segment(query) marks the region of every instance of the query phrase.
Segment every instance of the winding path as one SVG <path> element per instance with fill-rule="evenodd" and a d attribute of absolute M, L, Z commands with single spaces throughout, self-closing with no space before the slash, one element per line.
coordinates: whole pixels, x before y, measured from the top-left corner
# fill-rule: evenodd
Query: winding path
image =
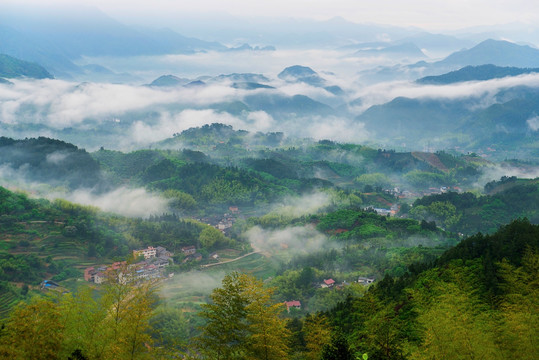
<path fill-rule="evenodd" d="M 253 254 L 260 253 L 260 251 L 254 251 L 236 258 L 229 260 L 221 262 L 203 265 L 200 266 L 203 268 L 205 268 L 213 266 L 225 264 L 233 262 L 241 259 L 251 255 Z"/>

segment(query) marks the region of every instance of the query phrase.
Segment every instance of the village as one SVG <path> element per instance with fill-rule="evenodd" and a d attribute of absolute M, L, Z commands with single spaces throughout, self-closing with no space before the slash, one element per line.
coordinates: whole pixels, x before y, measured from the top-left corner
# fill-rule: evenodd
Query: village
<path fill-rule="evenodd" d="M 117 277 L 119 282 L 128 282 L 164 278 L 166 277 L 165 268 L 173 263 L 172 254 L 163 247 L 158 246 L 156 247 L 149 246 L 148 248 L 139 250 L 133 250 L 134 263 L 128 265 L 127 261 L 116 262 L 110 265 L 91 266 L 84 270 L 84 280 L 90 282 L 97 284 L 101 284 L 112 277 Z"/>

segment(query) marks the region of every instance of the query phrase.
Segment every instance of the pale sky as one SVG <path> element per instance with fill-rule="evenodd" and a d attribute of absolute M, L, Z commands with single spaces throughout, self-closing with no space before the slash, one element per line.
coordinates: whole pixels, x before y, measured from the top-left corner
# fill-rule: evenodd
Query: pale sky
<path fill-rule="evenodd" d="M 214 12 L 226 12 L 232 15 L 249 17 L 256 16 L 270 16 L 324 19 L 340 16 L 350 21 L 361 23 L 376 23 L 400 26 L 415 26 L 429 30 L 451 30 L 474 26 L 502 24 L 519 22 L 531 25 L 539 24 L 539 0 L 45 0 L 3 0 L 4 3 L 29 4 L 83 4 L 96 6 L 109 15 L 124 22 L 143 18 L 151 18 L 158 19 L 160 15 L 169 17 L 175 14 Z"/>

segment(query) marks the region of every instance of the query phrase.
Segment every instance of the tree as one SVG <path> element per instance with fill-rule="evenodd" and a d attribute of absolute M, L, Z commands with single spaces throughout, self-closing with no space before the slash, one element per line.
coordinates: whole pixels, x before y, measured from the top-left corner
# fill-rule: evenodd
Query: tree
<path fill-rule="evenodd" d="M 201 354 L 207 358 L 219 360 L 226 359 L 285 359 L 288 348 L 287 343 L 288 333 L 283 319 L 278 317 L 283 308 L 282 304 L 274 304 L 270 301 L 273 289 L 263 289 L 263 283 L 250 275 L 234 272 L 225 276 L 222 282 L 222 287 L 214 290 L 210 296 L 211 303 L 202 305 L 203 310 L 199 315 L 207 320 L 202 329 L 202 334 L 196 339 L 197 347 Z"/>
<path fill-rule="evenodd" d="M 193 210 L 196 206 L 196 201 L 191 195 L 181 191 L 173 189 L 169 189 L 165 191 L 164 190 L 163 194 L 165 198 L 169 199 L 170 203 L 169 202 L 170 206 L 176 209 L 183 210 Z"/>
<path fill-rule="evenodd" d="M 359 186 L 363 187 L 367 187 L 367 186 L 371 189 L 375 187 L 380 187 L 384 188 L 391 185 L 391 181 L 385 174 L 379 173 L 370 173 L 361 175 L 354 180 Z"/>
<path fill-rule="evenodd" d="M 331 343 L 325 345 L 322 352 L 321 360 L 353 360 L 354 358 L 349 348 L 348 343 L 344 337 L 341 333 L 338 333 L 333 335 Z"/>
<path fill-rule="evenodd" d="M 307 317 L 304 326 L 305 339 L 307 350 L 306 358 L 310 360 L 318 360 L 324 347 L 324 346 L 330 343 L 331 339 L 331 327 L 326 317 L 321 315 Z"/>
<path fill-rule="evenodd" d="M 155 288 L 154 282 L 148 281 L 137 284 L 133 282 L 133 271 L 125 265 L 109 273 L 101 306 L 109 311 L 104 322 L 111 333 L 111 349 L 115 355 L 116 359 L 139 359 L 147 357 L 148 348 L 153 343 L 150 334 L 150 321 L 153 311 L 153 306 L 156 300 L 154 296 Z"/>
<path fill-rule="evenodd" d="M 230 242 L 230 239 L 226 238 L 219 230 L 210 226 L 206 226 L 200 233 L 199 237 L 199 241 L 202 247 L 206 248 L 210 248 L 214 246 L 226 244 Z"/>
<path fill-rule="evenodd" d="M 64 327 L 61 321 L 61 313 L 58 304 L 50 299 L 44 298 L 34 298 L 30 304 L 21 304 L 14 310 L 7 322 L 6 327 L 0 339 L 0 357 L 6 359 L 33 359 L 37 360 L 44 359 L 60 359 L 59 355 L 64 337 L 63 332 Z"/>
<path fill-rule="evenodd" d="M 284 309 L 283 303 L 272 303 L 271 298 L 274 289 L 263 289 L 263 285 L 262 281 L 252 278 L 252 286 L 247 289 L 248 297 L 250 302 L 246 307 L 247 314 L 246 318 L 248 325 L 249 336 L 248 347 L 248 358 L 254 360 L 286 359 L 288 351 L 288 339 L 290 334 L 286 326 L 286 322 L 279 316 Z"/>
<path fill-rule="evenodd" d="M 505 291 L 500 306 L 502 313 L 501 333 L 506 354 L 506 358 L 519 359 L 533 359 L 539 352 L 539 253 L 528 248 L 523 257 L 521 267 L 516 268 L 507 261 L 504 261 L 500 264 L 501 270 L 500 272 L 504 281 L 502 287 Z"/>
<path fill-rule="evenodd" d="M 432 270 L 423 275 L 421 282 L 423 286 L 413 292 L 413 296 L 418 314 L 419 325 L 424 329 L 422 345 L 411 352 L 411 359 L 498 359 L 503 358 L 495 342 L 493 315 L 484 304 L 480 302 L 471 285 L 467 283 L 464 271 L 458 268 L 449 268 L 441 275 L 438 269 Z M 450 282 L 441 281 L 440 278 L 451 278 Z"/>
<path fill-rule="evenodd" d="M 188 323 L 183 313 L 180 309 L 170 308 L 165 308 L 157 312 L 158 313 L 150 320 L 151 330 L 151 334 L 154 339 L 157 346 L 163 347 L 177 351 L 177 350 L 182 349 L 186 346 L 188 335 Z"/>

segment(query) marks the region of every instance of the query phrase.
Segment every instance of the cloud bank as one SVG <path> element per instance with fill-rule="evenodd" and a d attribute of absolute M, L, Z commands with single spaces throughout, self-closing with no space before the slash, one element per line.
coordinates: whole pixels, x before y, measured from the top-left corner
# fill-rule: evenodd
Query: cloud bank
<path fill-rule="evenodd" d="M 152 215 L 161 214 L 167 211 L 169 202 L 165 199 L 155 194 L 149 193 L 144 188 L 134 188 L 120 187 L 109 192 L 97 194 L 93 194 L 91 191 L 84 189 L 79 189 L 60 197 L 75 203 L 94 206 L 99 208 L 103 211 L 110 212 L 130 217 L 137 217 L 146 218 Z M 47 198 L 54 198 L 62 194 L 51 194 Z"/>
<path fill-rule="evenodd" d="M 257 226 L 250 229 L 245 233 L 252 247 L 257 251 L 272 252 L 282 250 L 286 250 L 293 254 L 307 254 L 316 252 L 327 249 L 335 248 L 339 248 L 339 245 L 330 241 L 326 236 L 315 229 L 314 226 L 306 225 L 307 226 L 288 227 L 284 229 L 274 230 L 267 230 Z"/>

